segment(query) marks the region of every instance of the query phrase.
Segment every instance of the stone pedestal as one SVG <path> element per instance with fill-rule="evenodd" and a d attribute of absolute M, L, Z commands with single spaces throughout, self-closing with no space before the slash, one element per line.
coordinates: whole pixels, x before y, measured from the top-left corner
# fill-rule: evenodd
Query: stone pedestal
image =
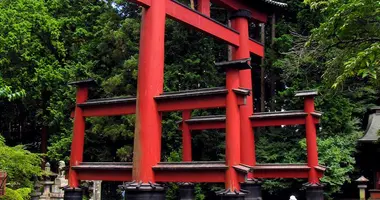
<path fill-rule="evenodd" d="M 68 187 L 64 188 L 64 200 L 82 200 L 83 198 L 83 190 L 80 188 L 73 188 Z"/>
<path fill-rule="evenodd" d="M 58 200 L 63 200 L 64 198 L 64 191 L 60 188 L 62 188 L 68 185 L 68 180 L 63 177 L 59 176 L 55 179 L 54 184 L 52 187 L 52 191 L 50 195 L 51 199 Z"/>
<path fill-rule="evenodd" d="M 34 185 L 33 189 L 34 188 L 32 192 L 30 194 L 31 200 L 39 200 L 41 195 L 43 194 L 40 191 L 41 184 L 40 186 L 37 176 L 34 176 Z"/>
<path fill-rule="evenodd" d="M 323 186 L 320 184 L 313 184 L 307 183 L 306 185 L 305 183 L 306 191 L 306 200 L 322 200 L 324 199 L 323 190 Z"/>
<path fill-rule="evenodd" d="M 248 179 L 247 181 L 241 184 L 241 187 L 244 192 L 247 192 L 247 195 L 245 196 L 245 200 L 262 200 L 261 187 L 261 181 L 260 181 L 256 179 Z"/>
<path fill-rule="evenodd" d="M 43 193 L 40 198 L 42 200 L 46 199 L 50 199 L 50 194 L 52 185 L 54 185 L 54 182 L 52 181 L 44 181 L 42 182 L 44 189 Z"/>
<path fill-rule="evenodd" d="M 247 194 L 246 192 L 238 191 L 230 191 L 229 189 L 227 190 L 223 190 L 216 193 L 219 197 L 220 195 L 220 200 L 245 200 L 245 198 Z"/>
<path fill-rule="evenodd" d="M 130 182 L 120 187 L 125 190 L 125 199 L 128 200 L 165 200 L 165 191 L 164 187 L 154 183 L 142 183 Z"/>
<path fill-rule="evenodd" d="M 38 189 L 36 189 L 31 193 L 30 194 L 31 200 L 40 200 L 40 196 L 42 195 L 41 191 L 40 193 Z"/>
<path fill-rule="evenodd" d="M 102 186 L 101 188 L 102 181 L 93 181 L 93 200 L 101 200 L 101 192 Z"/>
<path fill-rule="evenodd" d="M 195 198 L 195 193 L 194 184 L 192 183 L 181 183 L 180 182 L 179 187 L 180 200 L 194 200 Z"/>

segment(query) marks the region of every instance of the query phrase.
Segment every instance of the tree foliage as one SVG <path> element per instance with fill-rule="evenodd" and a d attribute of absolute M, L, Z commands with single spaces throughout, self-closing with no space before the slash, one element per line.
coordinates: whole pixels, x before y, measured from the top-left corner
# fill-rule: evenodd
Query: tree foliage
<path fill-rule="evenodd" d="M 328 77 L 337 79 L 334 87 L 348 79 L 356 76 L 367 77 L 376 79 L 379 71 L 380 61 L 380 35 L 379 31 L 380 25 L 380 6 L 378 2 L 374 0 L 351 0 L 347 1 L 317 0 L 306 0 L 305 2 L 313 9 L 320 10 L 324 15 L 326 20 L 313 30 L 311 37 L 308 44 L 311 48 L 315 48 L 315 56 L 324 57 L 324 64 L 326 64 L 327 69 L 324 74 Z"/>
<path fill-rule="evenodd" d="M 3 137 L 0 137 L 0 154 L 2 155 L 0 158 L 0 169 L 6 171 L 8 177 L 7 181 L 9 185 L 13 188 L 30 187 L 32 186 L 32 182 L 30 181 L 33 175 L 37 176 L 41 175 L 41 170 L 40 166 L 41 160 L 39 155 L 30 152 L 26 150 L 24 146 L 20 145 L 14 147 L 10 147 L 5 145 L 5 141 Z"/>

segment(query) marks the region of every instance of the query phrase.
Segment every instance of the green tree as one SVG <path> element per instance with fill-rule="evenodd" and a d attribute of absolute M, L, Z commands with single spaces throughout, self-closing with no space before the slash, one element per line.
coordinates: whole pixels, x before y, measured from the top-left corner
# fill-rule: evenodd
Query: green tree
<path fill-rule="evenodd" d="M 367 77 L 376 79 L 379 72 L 380 62 L 380 35 L 379 31 L 380 23 L 380 6 L 378 2 L 374 0 L 351 0 L 347 1 L 315 0 L 304 0 L 312 9 L 316 9 L 320 11 L 324 14 L 325 18 L 324 22 L 318 27 L 314 29 L 308 44 L 315 52 L 314 56 L 324 58 L 322 62 L 326 65 L 327 69 L 324 74 L 325 76 L 336 79 L 335 87 L 349 78 L 359 76 L 363 78 Z"/>
<path fill-rule="evenodd" d="M 269 86 L 274 80 L 276 88 L 269 87 L 267 93 L 272 94 L 278 93 L 266 100 L 273 106 L 269 109 L 282 110 L 302 109 L 302 101 L 293 97 L 294 91 L 305 89 L 319 89 L 320 95 L 316 100 L 317 109 L 324 112 L 318 134 L 318 142 L 320 163 L 328 167 L 322 182 L 326 184 L 325 190 L 329 198 L 333 198 L 342 193 L 343 185 L 348 185 L 355 176 L 355 162 L 356 142 L 362 133 L 358 121 L 363 115 L 367 108 L 378 103 L 378 81 L 374 79 L 369 79 L 368 75 L 375 78 L 370 71 L 375 74 L 379 63 L 377 49 L 372 47 L 378 45 L 378 41 L 372 39 L 380 37 L 376 29 L 379 25 L 378 10 L 378 4 L 374 1 L 318 1 L 302 1 L 288 1 L 289 9 L 280 17 L 276 26 L 277 36 L 273 46 L 267 46 L 266 65 L 267 81 Z M 304 128 L 298 127 L 290 127 L 263 129 L 257 131 L 258 144 L 257 153 L 259 162 L 306 162 L 306 156 L 300 149 L 305 150 Z M 299 188 L 303 182 L 288 180 L 277 180 L 275 181 L 266 181 L 265 187 L 272 195 L 283 196 L 295 191 L 287 191 L 287 188 Z M 345 84 L 333 90 L 331 86 L 339 84 L 345 82 Z M 353 59 L 356 64 L 348 65 Z M 290 151 L 282 151 L 286 148 Z"/>

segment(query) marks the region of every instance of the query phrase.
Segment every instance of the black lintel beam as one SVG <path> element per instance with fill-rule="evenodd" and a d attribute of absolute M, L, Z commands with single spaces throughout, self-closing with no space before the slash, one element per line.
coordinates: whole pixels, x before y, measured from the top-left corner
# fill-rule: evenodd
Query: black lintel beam
<path fill-rule="evenodd" d="M 215 63 L 215 66 L 219 67 L 223 67 L 224 69 L 231 68 L 241 70 L 250 69 L 252 68 L 250 64 L 249 63 L 251 60 L 251 58 L 247 58 L 245 59 L 241 59 L 229 61 L 219 62 L 220 63 Z"/>

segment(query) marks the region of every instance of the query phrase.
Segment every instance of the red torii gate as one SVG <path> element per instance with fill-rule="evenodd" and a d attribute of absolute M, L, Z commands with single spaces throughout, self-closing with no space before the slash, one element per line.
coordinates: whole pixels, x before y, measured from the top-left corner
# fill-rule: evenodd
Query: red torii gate
<path fill-rule="evenodd" d="M 210 1 L 206 0 L 198 0 L 198 12 L 174 0 L 130 0 L 143 7 L 141 30 L 137 97 L 127 98 L 88 100 L 88 88 L 93 82 L 92 80 L 82 81 L 71 83 L 78 86 L 77 95 L 77 103 L 74 116 L 74 132 L 70 162 L 69 183 L 70 187 L 66 189 L 66 195 L 78 194 L 79 180 L 132 181 L 124 187 L 128 199 L 164 199 L 163 187 L 156 183 L 165 182 L 224 182 L 226 189 L 219 193 L 223 199 L 243 199 L 249 191 L 248 199 L 260 198 L 260 188 L 255 178 L 308 178 L 311 191 L 309 199 L 321 199 L 321 191 L 319 179 L 322 175 L 324 168 L 318 165 L 315 124 L 319 122 L 320 114 L 314 111 L 314 92 L 301 92 L 297 96 L 305 96 L 305 107 L 304 111 L 281 113 L 261 113 L 253 115 L 253 100 L 250 94 L 251 89 L 250 53 L 260 56 L 264 56 L 264 49 L 263 45 L 249 38 L 248 27 L 248 22 L 251 18 L 260 22 L 267 22 L 267 9 L 260 6 L 252 7 L 248 0 L 211 0 L 211 2 L 219 5 L 231 11 L 231 28 L 224 25 L 210 18 Z M 232 46 L 232 61 L 216 64 L 226 69 L 226 88 L 211 88 L 167 93 L 163 93 L 164 61 L 164 41 L 166 16 L 181 22 L 223 41 Z M 123 115 L 136 114 L 133 163 L 89 163 L 83 162 L 83 152 L 85 125 L 85 117 Z M 305 124 L 308 148 L 308 164 L 294 165 L 256 165 L 253 127 L 260 123 L 268 126 L 298 124 Z M 216 128 L 226 128 L 226 162 L 191 162 L 191 126 L 185 121 L 191 118 L 191 110 L 196 109 L 215 108 L 226 107 L 226 115 L 222 124 Z M 176 163 L 168 163 L 160 162 L 161 152 L 161 112 L 183 110 L 183 159 L 188 162 Z M 203 120 L 203 129 L 215 128 L 212 120 Z M 287 5 L 269 0 L 269 2 L 278 6 Z M 241 189 L 240 184 L 247 190 Z M 259 5 L 264 3 L 254 2 Z M 190 184 L 184 184 L 185 188 Z"/>

